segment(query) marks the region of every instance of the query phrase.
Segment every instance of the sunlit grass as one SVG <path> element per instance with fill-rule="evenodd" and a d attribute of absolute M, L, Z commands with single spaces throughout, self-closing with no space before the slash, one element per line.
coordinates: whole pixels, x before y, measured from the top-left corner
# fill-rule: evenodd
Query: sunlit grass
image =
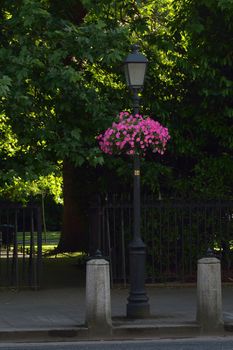
<path fill-rule="evenodd" d="M 60 238 L 61 232 L 57 231 L 53 231 L 55 232 L 47 232 L 46 236 L 46 240 L 45 237 L 45 236 L 42 232 L 42 244 L 45 245 L 54 245 L 58 244 Z M 20 232 L 17 233 L 17 238 L 18 244 L 23 244 L 23 240 L 25 243 L 26 244 L 30 244 L 31 237 L 31 233 L 29 232 L 24 232 L 26 233 Z M 36 231 L 33 235 L 34 240 L 38 239 L 37 238 L 37 234 Z"/>
<path fill-rule="evenodd" d="M 86 254 L 83 252 L 71 252 L 69 253 L 60 253 L 52 255 L 49 255 L 45 257 L 47 258 L 73 258 L 84 259 L 86 258 Z"/>
<path fill-rule="evenodd" d="M 86 254 L 83 252 L 78 252 L 58 253 L 57 254 L 56 249 L 59 242 L 61 233 L 57 231 L 53 231 L 55 232 L 47 232 L 46 237 L 46 241 L 43 234 L 42 239 L 42 255 L 47 258 L 49 259 L 58 258 L 73 258 L 77 259 L 81 261 L 81 260 L 86 258 Z M 30 251 L 30 244 L 31 236 L 30 232 L 26 232 L 24 233 L 20 232 L 17 234 L 18 250 L 19 252 L 23 253 L 23 250 L 28 255 Z M 35 253 L 37 253 L 38 246 L 37 243 L 37 233 L 34 233 L 33 237 L 34 241 L 34 245 Z M 23 241 L 24 243 L 24 249 L 23 246 Z"/>

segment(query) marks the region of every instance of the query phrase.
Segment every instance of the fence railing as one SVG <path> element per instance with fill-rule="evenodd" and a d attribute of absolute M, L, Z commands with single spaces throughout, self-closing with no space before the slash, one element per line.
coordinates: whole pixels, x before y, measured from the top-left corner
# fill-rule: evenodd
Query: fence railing
<path fill-rule="evenodd" d="M 40 284 L 40 280 L 42 257 L 42 239 L 41 216 L 40 209 L 38 206 L 28 205 L 26 208 L 19 204 L 5 203 L 0 203 L 0 286 L 17 288 L 24 287 L 38 288 Z"/>
<path fill-rule="evenodd" d="M 143 239 L 147 246 L 147 282 L 190 281 L 195 281 L 196 277 L 197 259 L 204 256 L 209 246 L 222 260 L 223 278 L 233 280 L 232 270 L 233 256 L 233 201 L 206 201 L 156 200 L 150 196 L 142 196 L 141 205 L 141 232 Z M 111 263 L 111 270 L 112 280 L 127 283 L 129 274 L 128 267 L 128 246 L 133 234 L 133 211 L 131 198 L 127 195 L 109 195 L 104 198 L 97 197 L 91 207 L 91 224 L 90 228 L 91 238 L 91 251 L 99 247 L 105 256 L 109 256 Z"/>

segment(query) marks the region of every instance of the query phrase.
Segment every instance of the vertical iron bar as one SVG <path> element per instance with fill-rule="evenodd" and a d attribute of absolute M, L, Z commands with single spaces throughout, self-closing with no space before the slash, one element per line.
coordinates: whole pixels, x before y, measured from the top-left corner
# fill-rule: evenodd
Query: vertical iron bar
<path fill-rule="evenodd" d="M 212 249 L 214 252 L 216 241 L 215 228 L 215 224 L 214 209 L 216 208 L 212 207 L 211 214 L 211 234 L 212 238 L 211 236 L 212 244 Z"/>
<path fill-rule="evenodd" d="M 170 208 L 167 208 L 167 216 L 166 214 L 167 220 L 167 260 L 166 258 L 167 262 L 167 268 L 166 266 L 167 274 L 167 278 L 169 278 L 171 273 L 170 264 L 170 233 L 171 235 L 170 230 Z"/>
<path fill-rule="evenodd" d="M 104 255 L 107 255 L 108 253 L 108 240 L 106 230 L 104 217 L 105 215 L 105 205 L 102 204 L 103 202 L 102 196 L 101 199 L 99 209 L 99 220 L 98 218 L 99 226 L 99 232 L 100 242 L 101 242 L 98 247 L 99 250 L 101 245 L 102 248 L 102 251 Z"/>
<path fill-rule="evenodd" d="M 104 251 L 105 251 L 105 237 L 104 226 L 103 228 L 101 220 L 102 212 L 102 201 L 100 196 L 98 196 L 97 199 L 97 226 L 98 224 L 97 228 L 98 232 L 97 237 L 98 237 L 97 244 L 97 249 L 102 246 Z"/>
<path fill-rule="evenodd" d="M 175 270 L 176 280 L 178 277 L 178 242 L 177 242 L 179 238 L 178 234 L 179 232 L 177 222 L 177 208 L 174 208 L 174 222 L 175 238 Z"/>
<path fill-rule="evenodd" d="M 161 280 L 163 277 L 163 264 L 162 255 L 163 251 L 162 242 L 162 234 L 165 232 L 162 232 L 162 226 L 163 228 L 162 221 L 162 209 L 160 205 L 159 210 L 159 250 L 158 248 L 159 254 L 159 268 L 160 274 L 159 279 Z"/>
<path fill-rule="evenodd" d="M 124 221 L 124 208 L 121 207 L 121 231 L 122 251 L 122 264 L 123 282 L 125 288 L 126 286 L 126 268 L 125 251 L 125 238 Z"/>
<path fill-rule="evenodd" d="M 11 284 L 12 278 L 12 276 L 10 276 L 10 245 L 8 232 L 7 229 L 5 233 L 6 245 L 7 252 L 6 256 L 7 255 L 6 259 L 7 257 L 7 267 L 6 271 L 7 275 L 7 279 L 8 285 Z M 6 220 L 8 226 L 9 224 L 9 209 L 7 209 L 6 212 Z"/>
<path fill-rule="evenodd" d="M 42 218 L 40 206 L 36 208 L 37 218 L 37 267 L 36 265 L 37 271 L 37 275 L 36 284 L 35 288 L 37 289 L 39 288 L 41 283 L 42 265 Z"/>
<path fill-rule="evenodd" d="M 106 226 L 107 234 L 108 246 L 108 250 L 110 262 L 110 275 L 111 289 L 113 286 L 113 274 L 112 261 L 112 257 L 111 240 L 110 230 L 109 221 L 109 208 L 105 207 L 106 213 Z"/>
<path fill-rule="evenodd" d="M 15 209 L 14 227 L 13 234 L 13 277 L 13 285 L 18 289 L 19 283 L 19 279 L 18 262 L 18 243 L 17 239 L 18 229 L 18 211 L 16 207 Z"/>
<path fill-rule="evenodd" d="M 206 252 L 207 250 L 210 245 L 209 237 L 208 236 L 207 221 L 207 208 L 205 204 L 204 209 L 204 243 L 205 247 L 204 248 Z"/>
<path fill-rule="evenodd" d="M 227 270 L 229 270 L 230 266 L 230 259 L 229 255 L 231 254 L 230 247 L 230 243 L 229 242 L 231 235 L 231 229 L 232 213 L 229 206 L 227 208 L 228 218 L 227 225 L 226 236 L 224 237 L 225 245 L 227 245 L 227 247 L 225 247 L 225 259 L 227 262 Z"/>
<path fill-rule="evenodd" d="M 29 255 L 30 253 L 29 260 L 29 286 L 33 288 L 35 279 L 34 258 L 34 225 L 33 210 L 34 209 L 30 208 L 30 250 Z"/>
<path fill-rule="evenodd" d="M 117 238 L 116 225 L 117 207 L 116 194 L 114 194 L 112 200 L 113 198 L 113 258 L 114 262 L 113 267 L 113 273 L 114 279 L 118 279 L 117 267 L 116 260 L 117 253 L 116 252 L 117 247 L 116 244 Z"/>
<path fill-rule="evenodd" d="M 22 278 L 24 282 L 25 280 L 26 264 L 26 239 L 25 218 L 25 208 L 22 208 L 23 221 L 22 222 L 23 227 L 22 228 L 22 246 L 23 244 L 22 251 L 23 256 L 22 261 Z"/>
<path fill-rule="evenodd" d="M 155 251 L 156 247 L 155 245 L 156 231 L 153 235 L 154 230 L 153 230 L 155 223 L 155 219 L 154 217 L 157 210 L 156 206 L 154 209 L 154 213 L 153 214 L 153 209 L 152 207 L 148 207 L 150 220 L 150 234 L 152 242 L 152 283 L 155 283 L 155 262 L 156 260 L 155 255 Z M 156 222 L 158 222 L 157 219 Z"/>
<path fill-rule="evenodd" d="M 189 273 L 191 278 L 193 270 L 192 267 L 192 259 L 193 261 L 192 256 L 192 233 L 191 216 L 191 212 L 192 208 L 193 207 L 189 206 Z"/>
<path fill-rule="evenodd" d="M 182 276 L 181 278 L 183 283 L 185 279 L 185 245 L 184 228 L 184 208 L 181 208 L 181 246 L 182 254 L 181 252 L 182 256 Z"/>

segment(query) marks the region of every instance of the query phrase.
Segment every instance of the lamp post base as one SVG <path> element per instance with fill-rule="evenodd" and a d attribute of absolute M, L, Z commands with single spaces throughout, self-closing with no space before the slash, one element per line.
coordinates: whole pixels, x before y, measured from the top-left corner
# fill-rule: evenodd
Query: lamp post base
<path fill-rule="evenodd" d="M 148 297 L 145 288 L 145 265 L 146 251 L 146 247 L 144 243 L 141 239 L 137 239 L 132 241 L 129 246 L 130 250 L 130 291 L 128 299 L 127 310 L 127 318 L 146 318 L 150 316 L 150 306 L 148 302 L 149 298 Z"/>
<path fill-rule="evenodd" d="M 150 306 L 148 302 L 141 303 L 133 302 L 129 302 L 127 305 L 127 317 L 130 318 L 138 318 L 136 319 L 144 318 L 148 318 L 150 315 Z"/>

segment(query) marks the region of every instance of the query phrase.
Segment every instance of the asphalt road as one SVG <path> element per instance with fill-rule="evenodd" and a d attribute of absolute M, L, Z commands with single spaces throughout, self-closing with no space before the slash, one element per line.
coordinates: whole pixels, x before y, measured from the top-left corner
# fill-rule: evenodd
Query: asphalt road
<path fill-rule="evenodd" d="M 215 338 L 211 338 L 174 340 L 175 339 L 167 340 L 130 341 L 108 341 L 88 342 L 66 343 L 24 344 L 26 343 L 16 344 L 1 344 L 0 349 L 9 350 L 69 350 L 233 350 L 233 338 Z"/>

